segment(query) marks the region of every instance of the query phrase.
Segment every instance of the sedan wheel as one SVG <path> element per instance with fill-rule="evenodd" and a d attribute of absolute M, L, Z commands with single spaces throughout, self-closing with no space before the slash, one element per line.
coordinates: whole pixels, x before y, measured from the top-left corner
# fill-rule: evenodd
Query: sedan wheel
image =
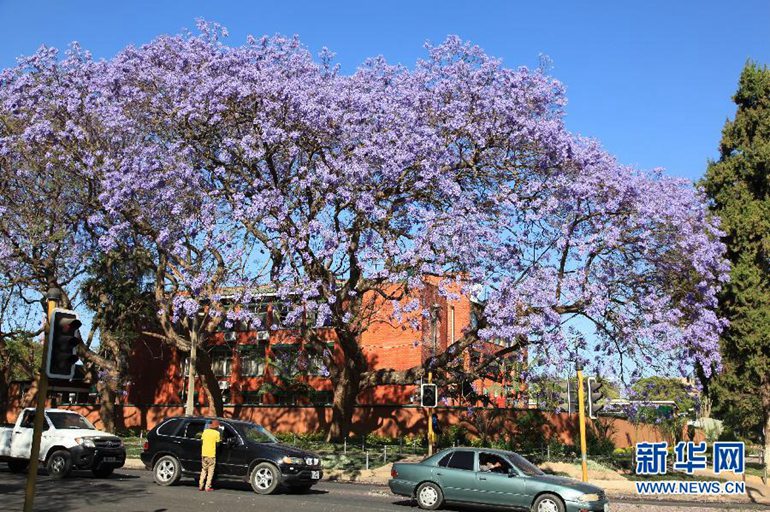
<path fill-rule="evenodd" d="M 153 470 L 154 481 L 159 485 L 166 486 L 175 485 L 181 477 L 181 470 L 179 461 L 175 457 L 166 455 L 158 459 L 155 464 Z"/>
<path fill-rule="evenodd" d="M 535 512 L 565 512 L 564 505 L 560 498 L 552 494 L 543 494 L 536 499 L 533 505 L 532 510 Z"/>
<path fill-rule="evenodd" d="M 431 482 L 426 482 L 419 486 L 416 492 L 416 500 L 420 508 L 430 510 L 437 510 L 443 503 L 443 494 L 439 486 Z"/>
<path fill-rule="evenodd" d="M 252 471 L 250 477 L 250 482 L 254 491 L 260 494 L 271 494 L 276 490 L 280 483 L 280 474 L 278 470 L 274 465 L 267 463 L 259 463 Z"/>

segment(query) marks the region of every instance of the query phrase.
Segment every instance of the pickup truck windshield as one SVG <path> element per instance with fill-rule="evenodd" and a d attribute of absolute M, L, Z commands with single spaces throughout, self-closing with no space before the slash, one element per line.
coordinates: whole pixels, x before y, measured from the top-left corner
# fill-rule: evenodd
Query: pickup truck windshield
<path fill-rule="evenodd" d="M 47 415 L 55 429 L 84 429 L 95 430 L 95 427 L 83 417 L 77 414 L 60 412 L 49 412 Z"/>
<path fill-rule="evenodd" d="M 243 434 L 248 440 L 259 443 L 276 443 L 279 441 L 266 429 L 259 425 L 247 423 L 241 423 L 240 426 Z"/>

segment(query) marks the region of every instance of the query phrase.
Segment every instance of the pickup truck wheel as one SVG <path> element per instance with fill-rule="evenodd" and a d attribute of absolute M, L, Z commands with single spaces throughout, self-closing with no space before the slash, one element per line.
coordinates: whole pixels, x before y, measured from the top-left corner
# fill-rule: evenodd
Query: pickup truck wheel
<path fill-rule="evenodd" d="M 47 471 L 50 476 L 55 479 L 60 479 L 66 477 L 70 472 L 72 463 L 70 453 L 65 450 L 57 450 L 49 456 L 46 466 Z"/>
<path fill-rule="evenodd" d="M 260 463 L 253 468 L 249 480 L 254 491 L 262 495 L 272 494 L 278 487 L 280 483 L 280 473 L 277 467 L 269 463 Z"/>
<path fill-rule="evenodd" d="M 23 460 L 11 460 L 13 461 L 8 461 L 8 465 L 11 472 L 16 473 L 22 473 L 26 471 L 28 466 L 28 462 Z"/>
<path fill-rule="evenodd" d="M 168 486 L 175 485 L 181 477 L 181 467 L 179 462 L 175 457 L 168 455 L 159 458 L 155 463 L 153 470 L 154 481 L 159 485 L 164 486 Z"/>
<path fill-rule="evenodd" d="M 96 468 L 92 469 L 92 473 L 95 477 L 100 478 L 107 478 L 113 473 L 114 469 L 113 467 L 103 467 L 101 468 Z"/>
<path fill-rule="evenodd" d="M 431 482 L 425 482 L 419 486 L 415 494 L 417 503 L 420 508 L 428 510 L 435 510 L 441 507 L 444 501 L 443 494 L 439 486 Z"/>

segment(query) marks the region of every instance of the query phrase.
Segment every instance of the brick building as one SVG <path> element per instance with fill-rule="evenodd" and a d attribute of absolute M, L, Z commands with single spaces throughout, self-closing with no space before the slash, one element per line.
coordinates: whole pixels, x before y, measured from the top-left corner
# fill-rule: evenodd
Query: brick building
<path fill-rule="evenodd" d="M 329 405 L 332 399 L 332 389 L 322 357 L 315 351 L 306 350 L 295 326 L 285 324 L 282 320 L 286 309 L 270 290 L 262 290 L 249 306 L 259 317 L 263 326 L 260 330 L 220 329 L 203 342 L 203 350 L 208 351 L 226 404 L 243 405 L 281 404 L 286 405 Z M 391 303 L 378 298 L 373 292 L 364 297 L 364 304 L 372 305 L 377 313 L 372 316 L 367 330 L 362 334 L 360 343 L 372 369 L 388 369 L 403 370 L 422 364 L 435 353 L 440 353 L 463 335 L 463 330 L 473 322 L 470 296 L 455 293 L 450 299 L 439 293 L 437 278 L 425 277 L 423 289 L 416 295 L 402 299 L 402 304 L 417 299 L 422 307 L 436 307 L 438 320 L 434 334 L 428 320 L 419 317 L 417 329 L 407 315 L 400 321 L 393 320 Z M 184 404 L 187 385 L 186 354 L 156 339 L 148 338 L 136 342 L 129 363 L 130 380 L 127 384 L 126 402 L 133 404 Z M 407 405 L 416 403 L 416 385 L 383 386 L 363 391 L 357 401 L 362 404 L 391 405 Z M 477 388 L 500 406 L 514 405 L 509 397 L 521 395 L 522 385 L 518 382 L 505 382 L 505 378 L 497 382 L 486 380 L 476 383 Z M 315 335 L 324 341 L 334 357 L 341 357 L 335 346 L 335 332 L 327 327 L 318 327 Z M 206 399 L 199 390 L 196 402 L 204 406 Z M 304 319 L 312 326 L 316 319 Z"/>

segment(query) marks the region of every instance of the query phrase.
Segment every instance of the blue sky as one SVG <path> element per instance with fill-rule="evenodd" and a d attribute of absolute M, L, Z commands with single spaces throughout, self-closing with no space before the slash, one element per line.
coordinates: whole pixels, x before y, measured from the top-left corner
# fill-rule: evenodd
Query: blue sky
<path fill-rule="evenodd" d="M 568 87 L 567 124 L 573 132 L 597 138 L 623 162 L 645 168 L 665 167 L 670 174 L 696 179 L 702 175 L 708 158 L 715 158 L 723 121 L 735 112 L 731 100 L 741 68 L 749 57 L 763 64 L 770 63 L 770 1 L 717 2 L 713 1 L 579 2 L 456 2 L 452 1 L 326 2 L 193 1 L 165 2 L 54 1 L 42 2 L 0 0 L 0 67 L 12 66 L 19 55 L 32 53 L 43 43 L 62 48 L 75 39 L 99 57 L 110 57 L 127 44 L 141 44 L 162 33 L 177 33 L 183 28 L 193 28 L 197 17 L 218 21 L 229 29 L 228 45 L 242 44 L 247 34 L 296 34 L 314 52 L 325 46 L 336 52 L 344 73 L 352 71 L 367 57 L 383 54 L 389 61 L 411 65 L 424 54 L 424 41 L 440 42 L 448 34 L 457 34 L 476 43 L 511 66 L 537 66 L 541 52 L 553 61 L 551 73 Z"/>

